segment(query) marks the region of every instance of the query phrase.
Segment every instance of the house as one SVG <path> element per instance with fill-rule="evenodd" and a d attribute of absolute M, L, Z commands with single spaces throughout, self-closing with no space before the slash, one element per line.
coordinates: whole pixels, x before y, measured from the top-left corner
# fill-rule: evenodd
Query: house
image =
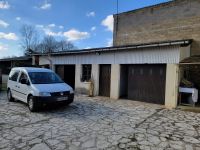
<path fill-rule="evenodd" d="M 45 66 L 50 64 L 49 60 L 50 58 L 53 65 L 52 69 L 56 71 L 61 77 L 65 81 L 75 88 L 76 92 L 88 94 L 92 90 L 94 96 L 100 95 L 110 97 L 114 99 L 124 98 L 127 99 L 159 104 L 163 104 L 168 108 L 176 108 L 178 101 L 178 88 L 181 80 L 184 76 L 184 70 L 182 70 L 180 66 L 184 65 L 185 60 L 192 56 L 196 56 L 200 54 L 200 0 L 175 0 L 169 2 L 156 5 L 135 10 L 114 15 L 114 31 L 113 35 L 114 39 L 114 47 L 108 47 L 53 53 L 49 56 L 45 54 L 37 54 L 33 55 L 33 65 L 37 62 L 41 65 Z"/>

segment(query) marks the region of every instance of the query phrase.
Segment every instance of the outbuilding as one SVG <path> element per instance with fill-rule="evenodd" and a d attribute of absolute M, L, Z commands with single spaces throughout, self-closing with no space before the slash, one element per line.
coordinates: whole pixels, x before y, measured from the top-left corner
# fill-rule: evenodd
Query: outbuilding
<path fill-rule="evenodd" d="M 46 54 L 35 54 L 33 58 L 33 64 L 38 63 L 42 66 L 47 66 L 50 64 L 49 60 L 51 60 L 52 68 L 54 70 L 60 75 L 62 79 L 70 84 L 79 93 L 91 95 L 91 91 L 94 96 L 100 95 L 110 97 L 114 99 L 118 99 L 120 98 L 166 105 L 167 108 L 175 108 L 178 103 L 178 91 L 181 78 L 184 76 L 179 67 L 180 63 L 186 58 L 200 54 L 200 0 L 175 0 L 169 2 L 156 5 L 135 10 L 114 15 L 113 47 L 108 47 L 89 49 L 77 50 Z"/>
<path fill-rule="evenodd" d="M 77 93 L 88 94 L 91 89 L 91 82 L 94 86 L 93 93 L 94 97 L 98 95 L 110 97 L 114 99 L 124 98 L 159 104 L 171 105 L 171 101 L 167 101 L 173 99 L 173 103 L 177 99 L 176 90 L 178 86 L 178 63 L 190 55 L 190 46 L 193 40 L 181 40 L 179 41 L 171 41 L 155 43 L 149 43 L 137 45 L 122 46 L 114 47 L 108 47 L 93 49 L 70 51 L 56 53 L 52 53 L 50 57 L 53 66 L 53 70 L 57 72 L 65 82 L 69 83 L 73 88 L 74 86 Z M 49 65 L 49 56 L 45 54 L 34 54 L 35 58 L 39 58 L 39 65 L 44 66 Z"/>

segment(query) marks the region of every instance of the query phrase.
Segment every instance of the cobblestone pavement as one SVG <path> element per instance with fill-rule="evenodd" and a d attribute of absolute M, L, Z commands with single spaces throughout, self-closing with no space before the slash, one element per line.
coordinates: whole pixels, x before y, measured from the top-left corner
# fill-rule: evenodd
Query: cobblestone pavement
<path fill-rule="evenodd" d="M 200 114 L 193 113 L 176 110 L 167 110 L 160 107 L 162 106 L 124 100 L 114 100 L 98 97 L 92 98 L 77 96 L 74 103 L 66 107 L 57 107 L 53 109 L 46 109 L 43 111 L 36 113 L 30 113 L 25 104 L 17 102 L 11 103 L 7 102 L 5 94 L 0 94 L 0 149 L 48 150 L 55 149 L 57 150 L 68 149 L 74 150 L 79 149 L 87 149 L 91 150 L 100 149 L 133 149 L 137 150 L 141 149 L 150 150 L 164 149 L 169 150 L 175 149 L 192 150 L 200 150 Z"/>

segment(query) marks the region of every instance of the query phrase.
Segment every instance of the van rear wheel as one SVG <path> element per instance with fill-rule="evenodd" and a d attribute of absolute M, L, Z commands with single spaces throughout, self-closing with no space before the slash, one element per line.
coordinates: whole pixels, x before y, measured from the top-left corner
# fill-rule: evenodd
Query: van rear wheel
<path fill-rule="evenodd" d="M 13 102 L 14 101 L 14 97 L 13 99 L 11 91 L 9 88 L 7 91 L 7 97 L 9 102 Z"/>
<path fill-rule="evenodd" d="M 36 112 L 38 110 L 38 106 L 35 100 L 34 100 L 32 95 L 28 97 L 28 107 L 31 112 Z"/>

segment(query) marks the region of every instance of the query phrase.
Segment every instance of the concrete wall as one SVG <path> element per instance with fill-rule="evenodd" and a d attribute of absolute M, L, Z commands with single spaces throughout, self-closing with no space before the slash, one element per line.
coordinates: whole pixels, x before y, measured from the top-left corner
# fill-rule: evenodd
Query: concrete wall
<path fill-rule="evenodd" d="M 176 108 L 177 104 L 178 96 L 179 78 L 179 68 L 177 64 L 167 64 L 166 77 L 166 82 L 165 99 L 165 104 L 166 108 Z"/>
<path fill-rule="evenodd" d="M 118 19 L 118 25 L 117 22 L 117 15 L 114 16 L 115 20 L 114 27 L 114 46 L 121 45 L 144 43 L 163 41 L 173 40 L 188 39 L 193 39 L 192 49 L 191 54 L 193 55 L 200 54 L 200 0 L 174 0 L 174 1 L 157 5 L 155 6 L 145 8 L 119 14 Z"/>
<path fill-rule="evenodd" d="M 184 60 L 186 58 L 190 57 L 191 53 L 191 45 L 190 45 L 186 47 L 180 47 L 180 61 Z"/>

